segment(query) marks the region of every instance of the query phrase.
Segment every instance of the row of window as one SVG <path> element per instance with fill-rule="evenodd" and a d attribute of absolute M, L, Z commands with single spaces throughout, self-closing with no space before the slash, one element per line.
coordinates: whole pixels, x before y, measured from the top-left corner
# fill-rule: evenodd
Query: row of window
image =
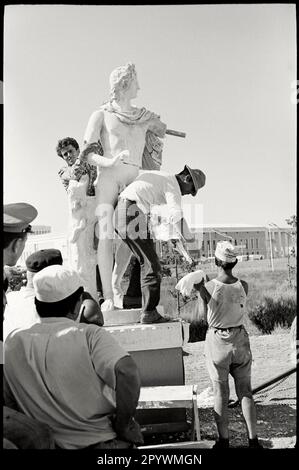
<path fill-rule="evenodd" d="M 208 251 L 208 253 L 203 252 L 202 251 L 201 256 L 206 257 L 212 256 L 211 255 Z M 253 255 L 259 255 L 259 251 L 255 251 L 257 252 L 252 251 L 251 254 Z M 243 255 L 249 256 L 250 254 L 249 252 L 244 252 Z"/>
<path fill-rule="evenodd" d="M 241 240 L 234 239 L 233 243 L 234 243 L 235 246 L 240 246 L 240 245 L 244 247 L 244 249 L 258 249 L 259 247 L 259 240 L 255 238 L 255 244 L 253 238 L 249 239 L 251 240 L 245 239 L 239 239 Z M 203 239 L 202 246 L 203 250 L 207 249 L 209 252 L 210 248 L 210 240 L 206 240 L 206 243 Z M 212 240 L 212 248 L 215 252 L 216 247 L 216 243 L 220 240 L 214 240 L 216 239 Z"/>
<path fill-rule="evenodd" d="M 45 234 L 50 233 L 50 231 L 45 229 L 43 230 L 35 230 L 33 227 L 33 233 L 31 234 L 36 235 Z"/>

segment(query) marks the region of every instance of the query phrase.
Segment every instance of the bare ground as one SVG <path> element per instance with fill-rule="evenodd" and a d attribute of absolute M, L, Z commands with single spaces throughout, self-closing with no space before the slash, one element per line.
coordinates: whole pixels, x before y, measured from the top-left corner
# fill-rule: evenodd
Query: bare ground
<path fill-rule="evenodd" d="M 283 449 L 294 448 L 296 441 L 296 374 L 293 373 L 284 381 L 254 395 L 257 408 L 257 426 L 259 439 L 264 448 L 275 449 Z M 294 367 L 294 360 L 292 361 L 289 332 L 278 334 L 250 337 L 251 347 L 254 360 L 252 370 L 252 384 L 254 388 L 280 375 Z M 206 391 L 211 385 L 205 364 L 204 351 L 204 341 L 189 343 L 184 346 L 185 384 L 198 384 L 198 393 Z M 242 416 L 240 406 L 229 409 L 230 446 L 234 448 L 248 447 L 246 428 Z M 199 406 L 199 416 L 201 432 L 201 439 L 208 443 L 214 443 L 217 434 L 213 414 L 213 399 L 211 395 L 204 406 Z M 153 435 L 145 439 L 145 445 L 185 442 L 191 440 L 191 433 L 188 431 L 179 433 Z M 233 381 L 230 381 L 231 400 L 236 400 Z"/>
<path fill-rule="evenodd" d="M 292 374 L 287 379 L 268 390 L 256 394 L 258 434 L 263 446 L 267 448 L 293 448 L 296 441 L 296 374 Z M 254 360 L 252 370 L 252 384 L 254 388 L 294 367 L 292 360 L 289 334 L 283 333 L 274 335 L 254 336 L 250 338 L 252 352 Z M 186 379 L 186 384 L 198 383 L 199 393 L 211 386 L 205 365 L 204 350 L 204 342 L 187 343 L 184 349 L 187 354 L 184 358 Z M 246 429 L 242 417 L 240 406 L 229 410 L 230 428 L 230 443 L 232 447 L 242 447 L 247 446 L 247 440 Z M 211 407 L 199 409 L 199 415 L 203 439 L 214 440 L 216 435 L 216 430 L 213 417 L 213 411 Z M 231 399 L 236 399 L 233 382 L 230 381 Z"/>

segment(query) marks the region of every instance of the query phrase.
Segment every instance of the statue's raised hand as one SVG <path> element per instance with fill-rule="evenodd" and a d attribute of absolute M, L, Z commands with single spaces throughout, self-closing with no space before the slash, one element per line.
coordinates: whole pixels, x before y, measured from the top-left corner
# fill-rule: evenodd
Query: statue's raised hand
<path fill-rule="evenodd" d="M 111 164 L 108 166 L 113 167 L 117 165 L 122 162 L 129 157 L 130 153 L 128 150 L 124 150 L 114 157 L 110 159 L 111 163 Z"/>

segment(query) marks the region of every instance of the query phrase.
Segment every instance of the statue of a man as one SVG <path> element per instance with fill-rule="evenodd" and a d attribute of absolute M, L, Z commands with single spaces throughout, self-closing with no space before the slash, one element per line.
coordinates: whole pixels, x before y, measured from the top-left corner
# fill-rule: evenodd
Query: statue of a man
<path fill-rule="evenodd" d="M 132 105 L 131 101 L 136 98 L 139 87 L 135 67 L 132 63 L 117 68 L 110 74 L 110 100 L 103 105 L 90 116 L 84 138 L 84 149 L 80 156 L 80 160 L 86 160 L 90 164 L 100 167 L 100 171 L 96 188 L 96 215 L 98 219 L 98 241 L 97 259 L 103 288 L 104 302 L 101 307 L 103 312 L 114 309 L 112 286 L 111 282 L 113 261 L 112 241 L 114 237 L 113 215 L 118 196 L 122 190 L 136 178 L 142 165 L 142 159 L 144 154 L 161 163 L 162 144 L 159 139 L 164 137 L 166 132 L 166 126 L 157 115 L 143 108 L 138 108 Z M 97 142 L 101 143 L 103 150 L 102 156 L 95 153 L 92 146 Z"/>

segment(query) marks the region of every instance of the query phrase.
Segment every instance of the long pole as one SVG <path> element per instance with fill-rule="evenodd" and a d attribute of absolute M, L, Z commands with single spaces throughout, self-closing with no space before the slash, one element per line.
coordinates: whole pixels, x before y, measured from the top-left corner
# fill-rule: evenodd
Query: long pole
<path fill-rule="evenodd" d="M 272 242 L 270 228 L 269 229 L 269 237 L 270 247 L 270 251 L 271 267 L 272 271 L 274 271 L 273 258 L 272 246 Z"/>
<path fill-rule="evenodd" d="M 169 135 L 171 135 L 184 138 L 186 137 L 186 133 L 178 131 L 173 130 L 171 129 L 167 129 L 165 133 Z"/>
<path fill-rule="evenodd" d="M 175 267 L 176 277 L 176 281 L 177 283 L 179 279 L 178 278 L 178 269 L 177 254 L 175 257 Z M 180 315 L 180 300 L 179 293 L 177 290 L 177 303 L 178 315 Z"/>
<path fill-rule="evenodd" d="M 281 374 L 270 380 L 263 383 L 257 387 L 253 389 L 252 390 L 252 394 L 254 394 L 277 382 L 282 379 L 283 379 L 296 372 L 297 371 L 297 367 L 294 367 Z M 233 407 L 237 406 L 239 404 L 239 400 L 237 400 L 235 401 L 230 403 L 229 406 L 230 408 Z"/>

